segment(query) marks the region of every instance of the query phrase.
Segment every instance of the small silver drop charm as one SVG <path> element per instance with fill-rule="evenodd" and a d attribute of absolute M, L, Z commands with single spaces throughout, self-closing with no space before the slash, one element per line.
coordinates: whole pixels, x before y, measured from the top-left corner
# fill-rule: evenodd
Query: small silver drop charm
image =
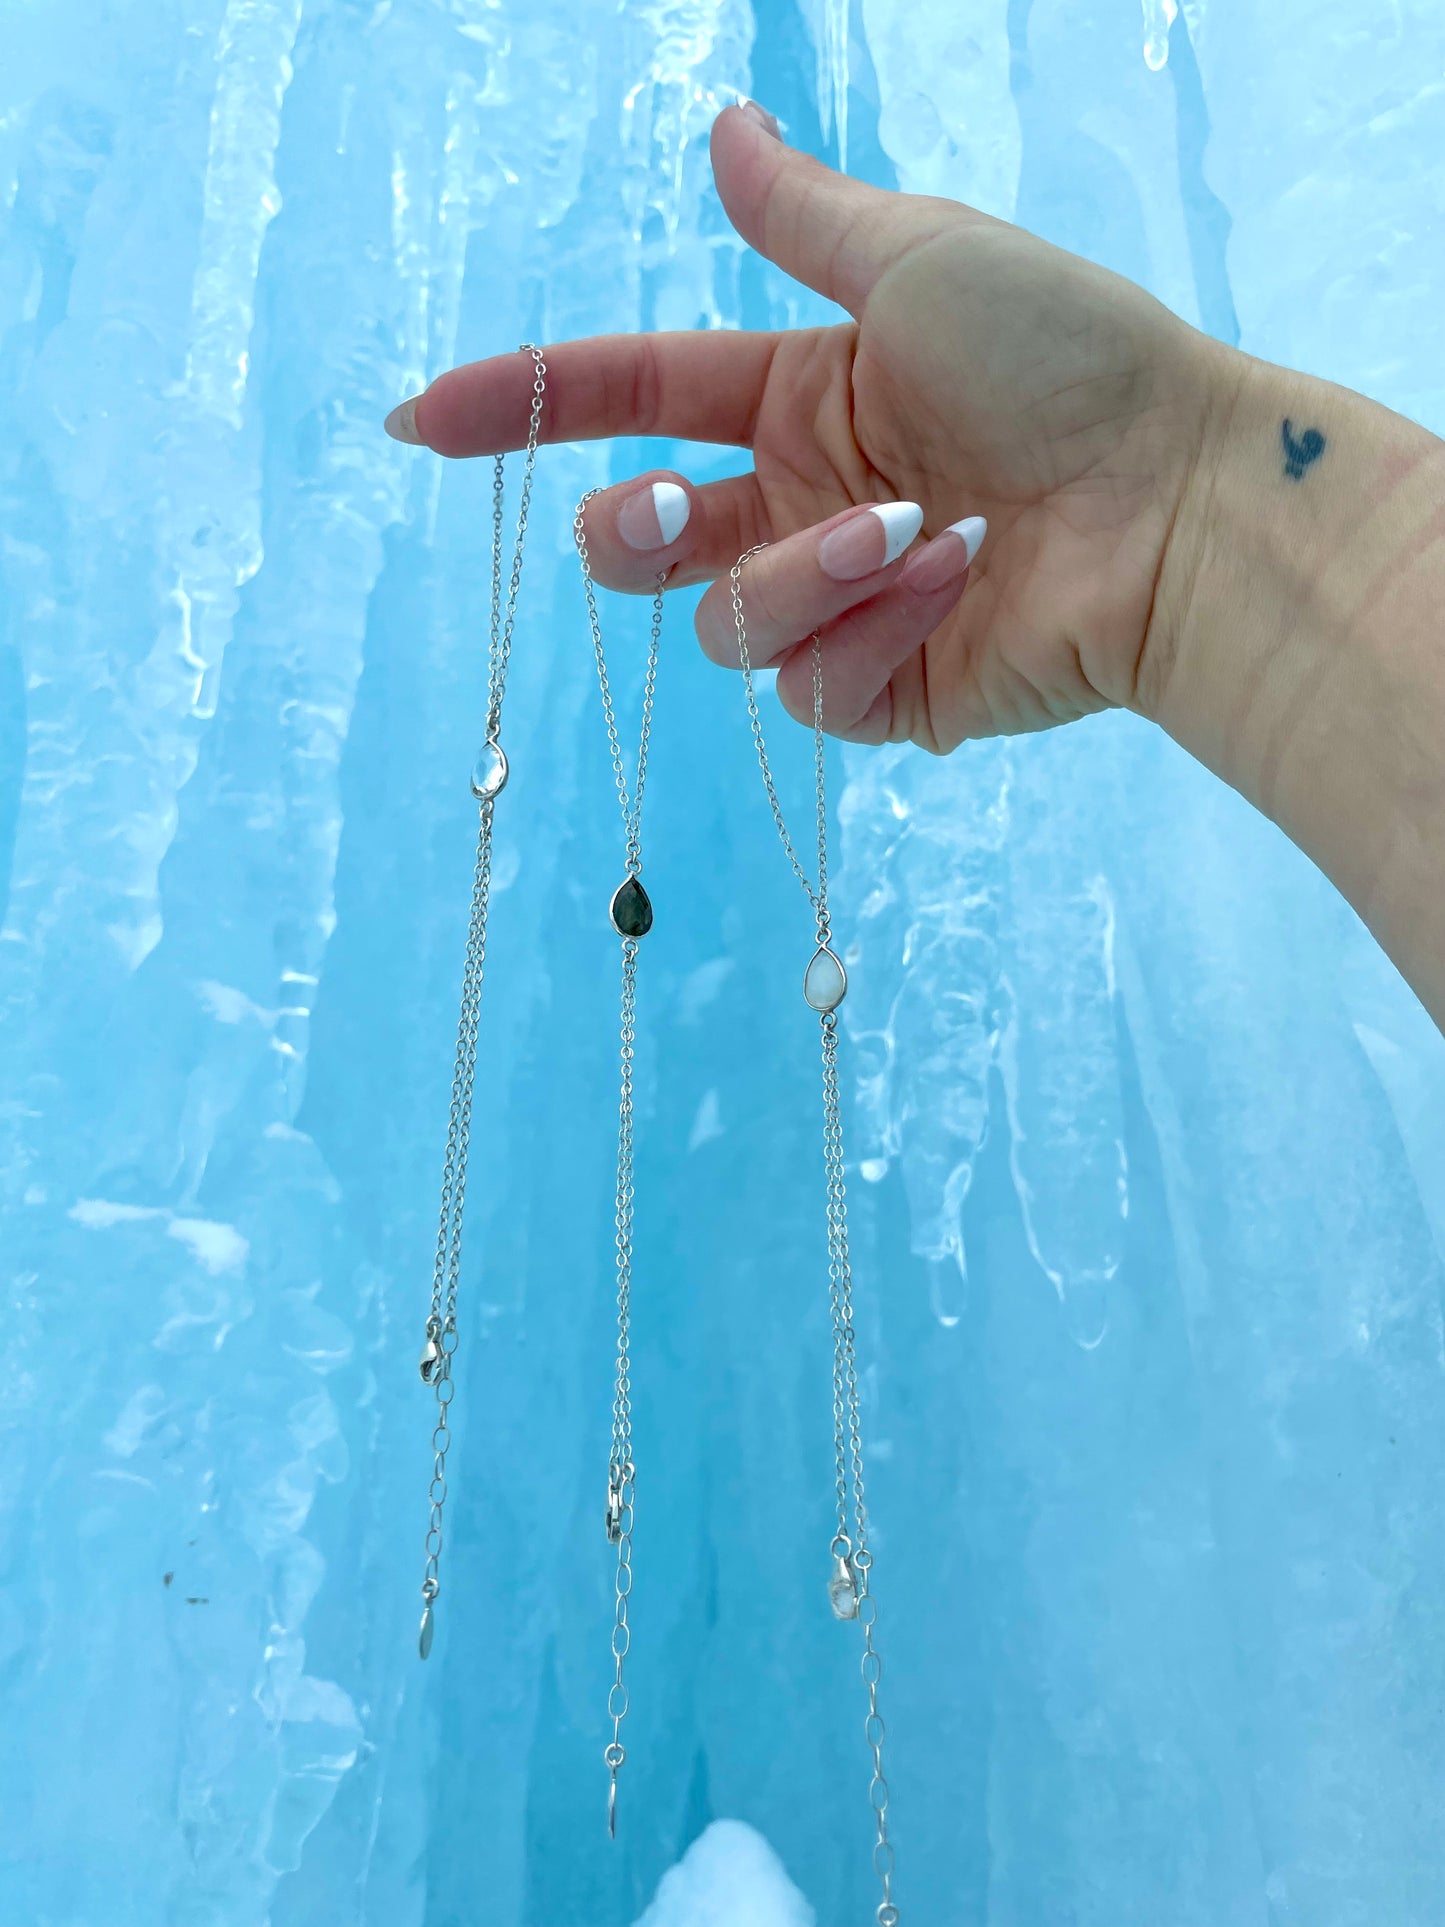
<path fill-rule="evenodd" d="M 474 766 L 470 785 L 473 796 L 480 802 L 494 799 L 505 787 L 509 777 L 509 763 L 499 743 L 487 740 L 479 753 Z"/>
<path fill-rule="evenodd" d="M 432 1604 L 427 1602 L 421 1619 L 418 1644 L 420 1658 L 425 1661 L 431 1653 L 434 1635 L 434 1618 Z"/>
<path fill-rule="evenodd" d="M 835 1555 L 834 1571 L 829 1581 L 828 1594 L 833 1613 L 840 1620 L 850 1620 L 857 1617 L 859 1604 L 856 1574 L 847 1555 Z"/>
<path fill-rule="evenodd" d="M 618 1780 L 619 1771 L 626 1758 L 625 1748 L 615 1739 L 604 1750 L 603 1758 L 610 1774 L 608 1794 L 607 1825 L 609 1839 L 616 1839 Z"/>
<path fill-rule="evenodd" d="M 840 1005 L 847 993 L 847 976 L 841 961 L 827 945 L 819 946 L 809 964 L 804 979 L 804 996 L 810 1007 L 821 1014 L 830 1013 Z"/>

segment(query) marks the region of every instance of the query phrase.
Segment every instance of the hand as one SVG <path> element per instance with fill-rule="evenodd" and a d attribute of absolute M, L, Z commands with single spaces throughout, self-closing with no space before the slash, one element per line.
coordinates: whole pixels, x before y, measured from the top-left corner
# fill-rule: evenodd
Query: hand
<path fill-rule="evenodd" d="M 754 105 L 724 111 L 713 131 L 714 168 L 725 208 L 747 241 L 854 317 L 839 326 L 765 335 L 724 331 L 595 339 L 551 347 L 544 439 L 651 434 L 752 447 L 754 473 L 701 488 L 657 473 L 603 492 L 588 508 L 588 545 L 598 581 L 647 594 L 664 568 L 672 584 L 711 581 L 696 615 L 701 645 L 718 662 L 737 663 L 727 572 L 741 551 L 768 542 L 743 575 L 751 655 L 779 665 L 778 693 L 795 716 L 811 721 L 811 632 L 825 640 L 825 725 L 852 741 L 912 740 L 938 752 L 981 734 L 1042 728 L 1114 704 L 1140 709 L 1279 823 L 1340 886 L 1440 1020 L 1445 1023 L 1445 659 L 1438 613 L 1445 600 L 1445 444 L 1360 396 L 1212 344 L 1127 282 L 956 203 L 871 190 L 787 149 Z M 389 418 L 391 432 L 453 456 L 523 446 L 532 395 L 531 357 L 508 354 L 448 373 Z M 933 539 L 907 552 L 919 526 Z"/>
<path fill-rule="evenodd" d="M 600 338 L 551 347 L 544 441 L 650 434 L 752 447 L 754 473 L 698 488 L 659 471 L 604 492 L 588 509 L 588 547 L 599 582 L 647 594 L 664 567 L 672 585 L 712 580 L 696 616 L 700 643 L 715 661 L 737 665 L 726 572 L 740 553 L 760 541 L 773 545 L 744 571 L 752 659 L 779 665 L 779 696 L 796 717 L 812 718 L 810 634 L 822 629 L 826 723 L 853 741 L 909 740 L 945 752 L 967 737 L 1041 728 L 1137 697 L 1169 535 L 1204 436 L 1224 354 L 1131 284 L 960 204 L 869 189 L 786 147 L 750 108 L 728 108 L 713 128 L 713 161 L 724 205 L 741 234 L 777 264 L 850 311 L 849 323 L 769 335 L 723 331 Z M 531 360 L 510 354 L 449 372 L 394 417 L 395 431 L 448 455 L 477 455 L 522 445 L 531 393 Z M 884 562 L 919 526 L 905 506 L 882 518 L 857 505 L 913 503 L 932 542 Z M 967 563 L 983 517 L 989 540 L 966 597 Z"/>

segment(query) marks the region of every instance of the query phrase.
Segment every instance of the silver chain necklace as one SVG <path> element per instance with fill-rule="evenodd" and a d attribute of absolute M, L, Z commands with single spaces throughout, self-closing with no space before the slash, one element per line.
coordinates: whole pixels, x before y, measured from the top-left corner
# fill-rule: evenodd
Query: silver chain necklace
<path fill-rule="evenodd" d="M 879 1927 L 897 1927 L 900 1915 L 891 1898 L 896 1855 L 888 1833 L 889 1789 L 881 1755 L 886 1731 L 877 1705 L 882 1663 L 873 1639 L 878 1610 L 871 1588 L 872 1556 L 868 1542 L 846 1201 L 845 1168 L 838 1062 L 838 1010 L 848 990 L 845 968 L 831 947 L 827 857 L 827 811 L 824 756 L 822 643 L 816 631 L 812 640 L 814 758 L 818 867 L 816 886 L 799 860 L 786 824 L 767 753 L 748 649 L 741 588 L 742 567 L 767 544 L 759 544 L 745 552 L 730 570 L 731 601 L 752 737 L 773 820 L 789 863 L 814 911 L 817 946 L 803 978 L 804 998 L 821 1020 L 823 1129 L 830 1306 L 833 1343 L 832 1393 L 835 1470 L 836 1531 L 830 1546 L 829 1600 L 836 1618 L 862 1624 L 864 1644 L 861 1666 L 869 1706 L 863 1731 L 873 1760 L 869 1797 L 876 1824 L 873 1863 L 883 1894 L 875 1915 Z"/>
<path fill-rule="evenodd" d="M 424 1543 L 423 1609 L 418 1644 L 423 1661 L 432 1652 L 447 1486 L 446 1462 L 451 1440 L 449 1410 L 454 1394 L 453 1362 L 457 1347 L 457 1308 L 474 1076 L 490 895 L 494 805 L 509 779 L 509 765 L 500 741 L 501 718 L 517 605 L 547 372 L 542 352 L 530 343 L 521 345 L 534 361 L 533 393 L 513 554 L 503 597 L 504 456 L 497 455 L 494 466 L 492 564 L 487 720 L 484 741 L 471 777 L 471 790 L 479 805 L 479 826 L 465 956 L 430 1305 L 419 1366 L 422 1382 L 433 1389 L 437 1407 L 432 1439 L 434 1466 L 429 1488 L 429 1521 Z"/>
<path fill-rule="evenodd" d="M 637 966 L 640 942 L 653 926 L 652 906 L 642 882 L 641 824 L 662 625 L 665 571 L 657 576 L 644 684 L 635 778 L 629 791 L 608 674 L 584 525 L 585 506 L 599 491 L 584 494 L 576 509 L 574 528 L 612 765 L 622 818 L 626 856 L 625 876 L 610 900 L 610 921 L 622 940 L 618 1149 L 615 1212 L 615 1260 L 617 1303 L 617 1346 L 605 1517 L 607 1541 L 616 1548 L 615 1611 L 611 1647 L 615 1671 L 606 1706 L 613 1733 L 602 1754 L 609 1773 L 607 1819 L 609 1837 L 616 1838 L 617 1776 L 627 1756 L 619 1735 L 630 1704 L 623 1667 L 631 1645 L 630 1610 L 635 1479 L 632 1437 L 630 1342 L 634 1199 L 633 1160 L 633 1076 Z"/>

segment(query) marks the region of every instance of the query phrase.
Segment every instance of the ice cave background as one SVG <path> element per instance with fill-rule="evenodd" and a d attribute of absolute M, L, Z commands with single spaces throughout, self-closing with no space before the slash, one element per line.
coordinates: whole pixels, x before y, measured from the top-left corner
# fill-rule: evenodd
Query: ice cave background
<path fill-rule="evenodd" d="M 613 1570 L 600 1525 L 609 1395 L 618 835 L 568 524 L 580 491 L 662 459 L 703 480 L 745 457 L 629 443 L 545 451 L 516 648 L 475 1136 L 445 1591 L 430 1664 L 415 1655 L 431 1402 L 417 1382 L 475 814 L 466 788 L 483 705 L 488 465 L 444 466 L 381 436 L 385 410 L 458 359 L 603 329 L 781 324 L 825 310 L 737 244 L 709 186 L 707 127 L 739 88 L 770 104 L 793 140 L 875 182 L 960 196 L 1124 272 L 1216 336 L 1342 381 L 1445 431 L 1445 14 L 1418 0 L 623 0 L 0 0 L 0 1918 L 19 1927 L 842 1927 L 874 1918 L 856 1638 L 826 1612 L 829 1422 L 814 1028 L 796 992 L 811 933 L 764 811 L 737 685 L 698 658 L 681 596 L 665 642 L 647 842 L 658 925 L 643 955 L 636 1370 L 640 1478 L 629 1753 L 619 1842 L 605 1839 L 602 1749 Z M 1445 1754 L 1445 1046 L 1346 908 L 1283 838 L 1147 726 L 1115 717 L 933 761 L 902 749 L 833 754 L 838 922 L 850 962 L 848 1123 L 898 1896 L 905 1923 L 968 1927 L 1439 1927 Z M 605 601 L 629 739 L 646 610 Z M 806 738 L 772 712 L 790 809 L 806 811 Z"/>

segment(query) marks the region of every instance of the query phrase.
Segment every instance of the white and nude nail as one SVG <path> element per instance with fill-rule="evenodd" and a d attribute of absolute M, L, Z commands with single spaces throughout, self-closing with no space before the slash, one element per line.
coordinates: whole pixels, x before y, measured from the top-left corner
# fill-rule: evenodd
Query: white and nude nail
<path fill-rule="evenodd" d="M 423 441 L 415 426 L 415 412 L 420 396 L 414 396 L 405 400 L 388 414 L 383 425 L 386 433 L 398 441 L 410 445 L 423 446 Z"/>
<path fill-rule="evenodd" d="M 899 579 L 900 585 L 916 593 L 925 594 L 941 590 L 958 581 L 968 570 L 979 551 L 987 531 L 986 519 L 980 516 L 969 516 L 949 526 L 911 557 Z"/>
<path fill-rule="evenodd" d="M 825 574 L 838 581 L 853 581 L 874 573 L 896 560 L 914 539 L 922 525 L 923 511 L 917 503 L 903 501 L 869 505 L 829 531 L 821 540 L 817 553 L 819 566 Z"/>
<path fill-rule="evenodd" d="M 620 506 L 617 518 L 618 533 L 630 548 L 640 551 L 653 551 L 670 545 L 678 539 L 689 520 L 690 504 L 686 490 L 671 481 L 659 481 L 637 491 Z"/>
<path fill-rule="evenodd" d="M 756 101 L 740 94 L 736 103 L 743 113 L 766 133 L 775 139 L 781 140 L 781 128 L 776 116 Z"/>

